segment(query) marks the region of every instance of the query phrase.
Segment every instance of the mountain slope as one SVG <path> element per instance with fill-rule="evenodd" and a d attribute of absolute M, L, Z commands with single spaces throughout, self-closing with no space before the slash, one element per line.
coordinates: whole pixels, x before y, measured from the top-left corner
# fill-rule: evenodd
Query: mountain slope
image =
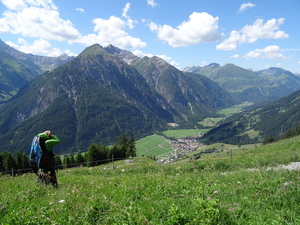
<path fill-rule="evenodd" d="M 254 72 L 256 74 L 261 77 L 265 79 L 267 79 L 275 83 L 278 83 L 282 84 L 285 88 L 291 92 L 293 92 L 299 90 L 300 86 L 300 77 L 298 76 L 297 76 L 291 72 L 280 68 L 274 67 L 272 67 L 267 69 Z"/>
<path fill-rule="evenodd" d="M 47 72 L 33 80 L 30 84 L 26 86 L 12 99 L 7 103 L 0 107 L 0 141 L 4 149 L 27 151 L 30 140 L 32 136 L 47 129 L 53 130 L 63 141 L 56 149 L 59 153 L 81 150 L 85 151 L 92 142 L 110 144 L 114 143 L 119 135 L 124 133 L 128 136 L 132 134 L 137 138 L 152 132 L 166 128 L 168 122 L 174 122 L 171 114 L 161 106 L 167 103 L 159 96 L 154 96 L 142 76 L 134 69 L 114 55 L 109 54 L 100 45 L 94 45 L 82 52 L 78 57 L 54 70 Z"/>
<path fill-rule="evenodd" d="M 51 70 L 69 61 L 75 57 L 70 57 L 65 54 L 60 55 L 62 56 L 57 57 L 37 56 L 39 55 L 28 54 L 21 52 L 11 47 L 5 43 L 0 39 L 0 48 L 8 54 L 12 56 L 16 59 L 28 66 L 40 74 L 48 70 Z"/>
<path fill-rule="evenodd" d="M 208 132 L 203 138 L 204 141 L 223 142 L 233 144 L 242 144 L 260 142 L 269 137 L 280 138 L 288 129 L 292 129 L 296 126 L 300 124 L 300 90 L 285 97 L 283 97 L 266 105 L 257 107 L 247 112 L 238 114 L 228 118 L 217 127 Z"/>
<path fill-rule="evenodd" d="M 263 101 L 275 99 L 290 94 L 295 91 L 300 89 L 300 85 L 299 80 L 295 75 L 290 72 L 282 70 L 279 73 L 277 69 L 273 68 L 256 72 L 251 71 L 234 65 L 235 64 L 228 64 L 221 66 L 215 63 L 209 65 L 204 67 L 200 67 L 186 68 L 186 70 L 191 70 L 195 73 L 199 74 L 204 75 L 216 82 L 224 89 L 229 92 L 235 97 L 243 101 L 250 101 L 256 103 Z"/>
<path fill-rule="evenodd" d="M 29 67 L 8 54 L 4 51 L 0 49 L 0 104 L 6 101 L 16 94 L 21 87 L 27 84 L 27 83 L 38 75 L 36 72 Z"/>
<path fill-rule="evenodd" d="M 151 58 L 146 57 L 136 60 L 131 63 L 144 77 L 151 88 L 161 95 L 175 111 L 182 113 L 176 115 L 176 119 L 189 121 L 190 120 L 194 122 L 202 119 L 207 116 L 216 115 L 216 108 L 227 107 L 236 103 L 237 103 L 232 97 L 215 83 L 203 76 L 190 73 L 183 73 L 160 58 L 155 56 Z"/>

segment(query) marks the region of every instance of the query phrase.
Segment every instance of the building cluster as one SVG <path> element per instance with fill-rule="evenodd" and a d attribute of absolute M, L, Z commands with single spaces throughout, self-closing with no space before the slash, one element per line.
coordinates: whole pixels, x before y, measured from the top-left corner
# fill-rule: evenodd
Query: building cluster
<path fill-rule="evenodd" d="M 176 161 L 183 156 L 188 153 L 190 153 L 194 151 L 198 148 L 204 145 L 198 142 L 199 136 L 195 135 L 197 136 L 188 136 L 188 137 L 175 140 L 169 140 L 169 143 L 173 150 L 172 152 L 169 152 L 156 157 L 156 161 L 161 163 L 168 164 Z"/>

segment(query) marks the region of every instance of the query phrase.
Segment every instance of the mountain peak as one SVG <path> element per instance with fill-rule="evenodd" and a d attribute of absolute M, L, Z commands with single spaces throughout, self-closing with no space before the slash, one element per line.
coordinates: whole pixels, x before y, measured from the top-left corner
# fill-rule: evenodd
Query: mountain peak
<path fill-rule="evenodd" d="M 86 48 L 85 49 L 82 53 L 79 54 L 80 57 L 91 55 L 100 55 L 107 54 L 107 53 L 103 47 L 98 44 L 95 44 Z"/>

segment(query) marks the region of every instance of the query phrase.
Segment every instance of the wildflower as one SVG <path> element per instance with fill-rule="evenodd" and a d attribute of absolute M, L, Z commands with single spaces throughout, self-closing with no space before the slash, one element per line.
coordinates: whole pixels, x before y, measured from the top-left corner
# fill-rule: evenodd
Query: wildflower
<path fill-rule="evenodd" d="M 231 207 L 227 210 L 232 211 L 236 210 L 232 207 Z"/>
<path fill-rule="evenodd" d="M 50 202 L 49 205 L 55 204 L 54 203 L 54 202 Z"/>
<path fill-rule="evenodd" d="M 205 200 L 209 201 L 213 198 L 209 197 L 206 197 L 208 198 Z"/>
<path fill-rule="evenodd" d="M 218 191 L 214 191 L 213 194 L 219 193 L 218 192 Z"/>
<path fill-rule="evenodd" d="M 124 169 L 120 170 L 123 172 L 126 170 Z"/>
<path fill-rule="evenodd" d="M 60 200 L 59 203 L 64 203 L 66 201 L 64 200 Z"/>

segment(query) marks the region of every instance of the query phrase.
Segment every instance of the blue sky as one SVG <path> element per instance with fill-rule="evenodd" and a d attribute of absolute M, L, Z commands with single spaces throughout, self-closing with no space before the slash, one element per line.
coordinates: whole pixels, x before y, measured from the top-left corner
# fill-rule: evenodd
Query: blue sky
<path fill-rule="evenodd" d="M 280 67 L 300 74 L 300 0 L 252 0 L 248 1 L 240 0 L 229 0 L 225 1 L 217 0 L 178 0 L 174 1 L 166 0 L 45 0 L 0 0 L 0 37 L 4 42 L 21 51 L 38 55 L 55 56 L 65 53 L 69 55 L 77 55 L 90 45 L 97 43 L 104 47 L 111 44 L 121 49 L 128 50 L 140 57 L 157 55 L 178 68 L 196 65 L 207 65 L 211 63 L 218 63 L 222 66 L 228 62 L 247 69 L 260 70 L 271 67 Z"/>

